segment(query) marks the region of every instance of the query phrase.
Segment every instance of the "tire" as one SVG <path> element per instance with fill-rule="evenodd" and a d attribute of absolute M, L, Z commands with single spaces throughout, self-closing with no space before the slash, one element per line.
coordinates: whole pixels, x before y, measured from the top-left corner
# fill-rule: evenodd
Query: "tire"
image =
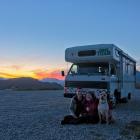
<path fill-rule="evenodd" d="M 128 93 L 128 100 L 131 100 L 131 93 Z"/>
<path fill-rule="evenodd" d="M 125 98 L 121 98 L 120 102 L 123 103 L 127 103 L 128 101 L 127 97 L 123 97 Z"/>
<path fill-rule="evenodd" d="M 116 90 L 114 91 L 114 95 L 116 102 L 116 104 L 120 103 L 121 93 Z"/>

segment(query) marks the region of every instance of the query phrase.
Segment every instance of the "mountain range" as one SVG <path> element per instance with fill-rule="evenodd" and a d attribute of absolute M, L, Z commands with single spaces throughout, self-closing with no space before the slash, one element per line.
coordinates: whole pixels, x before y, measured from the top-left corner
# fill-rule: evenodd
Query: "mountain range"
<path fill-rule="evenodd" d="M 59 80 L 55 78 L 46 78 L 39 81 L 43 82 L 56 83 L 62 85 L 60 86 L 64 86 L 64 80 Z"/>
<path fill-rule="evenodd" d="M 43 82 L 40 81 L 36 79 L 30 78 L 14 78 L 12 79 L 0 79 L 0 90 L 8 89 L 15 90 L 56 90 L 63 89 L 63 85 L 62 87 L 61 85 L 57 83 Z"/>

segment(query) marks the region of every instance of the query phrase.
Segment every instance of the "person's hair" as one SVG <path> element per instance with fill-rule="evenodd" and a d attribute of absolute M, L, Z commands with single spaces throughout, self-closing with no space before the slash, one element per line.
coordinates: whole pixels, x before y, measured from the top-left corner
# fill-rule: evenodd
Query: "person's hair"
<path fill-rule="evenodd" d="M 95 92 L 93 91 L 89 91 L 88 93 L 92 95 L 93 100 L 97 99 L 96 98 Z"/>
<path fill-rule="evenodd" d="M 81 100 L 83 100 L 83 98 L 84 98 L 82 93 L 81 92 L 77 92 L 79 93 L 80 93 L 80 94 L 82 98 Z M 76 92 L 76 94 L 75 98 L 78 102 L 78 96 Z"/>

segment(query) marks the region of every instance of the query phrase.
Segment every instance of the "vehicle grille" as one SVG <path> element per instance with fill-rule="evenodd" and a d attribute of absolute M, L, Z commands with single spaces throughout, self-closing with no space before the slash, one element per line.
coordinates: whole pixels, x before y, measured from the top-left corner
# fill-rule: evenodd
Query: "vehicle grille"
<path fill-rule="evenodd" d="M 66 81 L 65 84 L 66 87 L 81 88 L 88 88 L 103 89 L 108 89 L 108 82 L 94 81 Z"/>

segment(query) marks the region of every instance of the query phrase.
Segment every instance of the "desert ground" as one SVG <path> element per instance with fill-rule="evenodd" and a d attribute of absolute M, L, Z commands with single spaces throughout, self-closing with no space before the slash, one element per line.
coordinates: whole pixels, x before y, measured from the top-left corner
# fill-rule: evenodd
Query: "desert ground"
<path fill-rule="evenodd" d="M 94 124 L 86 125 L 88 124 L 76 125 L 61 125 L 60 122 L 65 115 L 69 114 L 69 107 L 70 99 L 64 98 L 63 95 L 63 90 L 57 91 L 0 91 L 0 139 L 3 140 L 126 140 L 130 139 L 131 140 L 135 140 L 140 139 L 140 91 L 136 90 L 135 94 L 133 95 L 132 100 L 125 104 L 121 104 L 117 105 L 116 109 L 113 110 L 116 119 L 116 123 L 110 125 L 102 124 L 104 125 L 99 124 L 93 125 Z"/>

